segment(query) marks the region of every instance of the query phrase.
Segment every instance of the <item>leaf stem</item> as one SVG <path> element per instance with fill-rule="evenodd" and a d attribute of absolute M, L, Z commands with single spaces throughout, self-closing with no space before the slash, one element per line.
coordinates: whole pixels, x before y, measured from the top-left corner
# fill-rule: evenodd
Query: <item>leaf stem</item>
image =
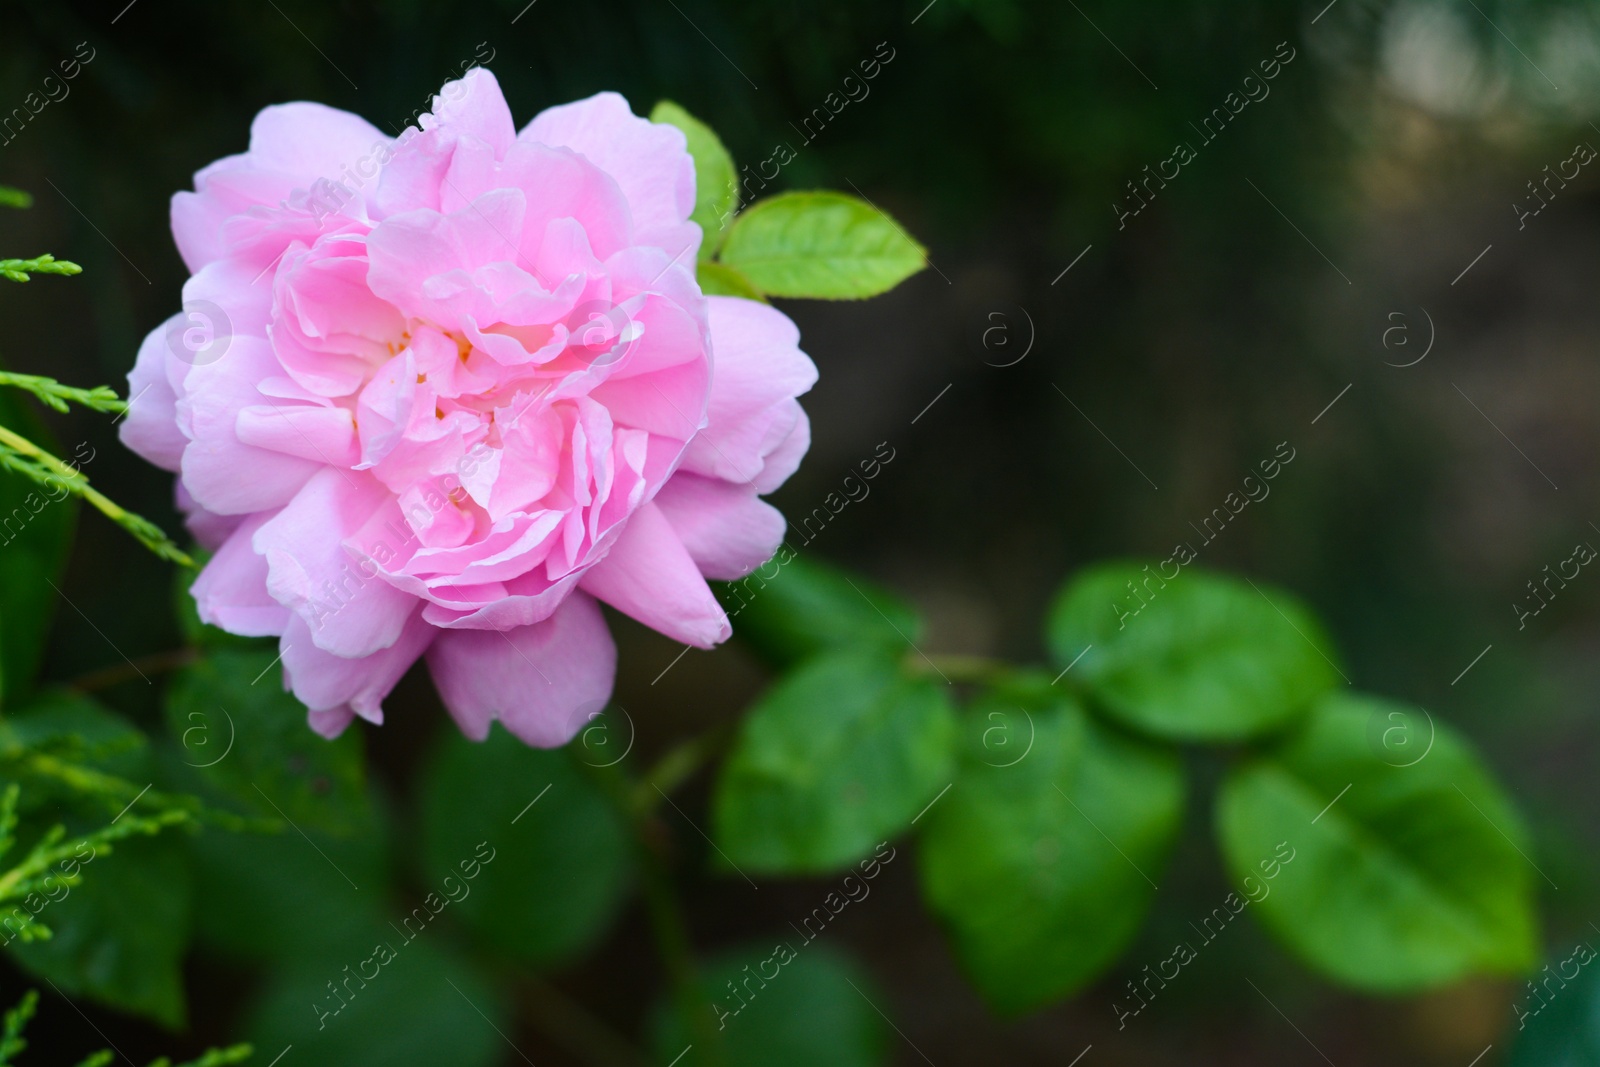
<path fill-rule="evenodd" d="M 996 683 L 1016 671 L 1015 666 L 1003 661 L 982 656 L 962 654 L 942 654 L 924 655 L 919 652 L 911 652 L 903 659 L 903 666 L 910 674 L 920 677 L 937 677 L 948 681 L 987 685 Z"/>

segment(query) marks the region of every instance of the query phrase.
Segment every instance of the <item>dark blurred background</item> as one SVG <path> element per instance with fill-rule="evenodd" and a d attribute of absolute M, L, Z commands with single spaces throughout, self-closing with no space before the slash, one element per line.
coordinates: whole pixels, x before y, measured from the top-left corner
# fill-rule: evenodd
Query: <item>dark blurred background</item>
<path fill-rule="evenodd" d="M 1600 13 L 1593 4 L 1337 0 L 1333 3 L 962 0 L 854 3 L 789 0 L 527 0 L 16 3 L 0 3 L 0 112 L 9 113 L 64 60 L 94 53 L 64 97 L 0 137 L 0 183 L 32 190 L 35 209 L 0 216 L 5 255 L 52 253 L 82 263 L 85 275 L 0 289 L 0 360 L 13 369 L 120 387 L 142 336 L 178 308 L 185 273 L 167 229 L 167 199 L 209 161 L 245 149 L 249 120 L 263 105 L 302 98 L 354 110 L 387 132 L 406 123 L 445 79 L 487 53 L 520 124 L 545 106 L 616 88 L 641 112 L 670 96 L 718 129 L 740 164 L 797 151 L 770 188 L 836 188 L 869 196 L 929 247 L 934 268 L 870 304 L 785 303 L 819 368 L 810 456 L 774 501 L 793 517 L 810 510 L 883 441 L 896 459 L 807 549 L 896 588 L 930 615 L 929 649 L 1041 660 L 1040 615 L 1069 571 L 1112 554 L 1165 555 L 1284 441 L 1296 451 L 1270 492 L 1201 551 L 1200 560 L 1294 589 L 1326 617 L 1357 686 L 1419 703 L 1477 740 L 1533 825 L 1548 947 L 1566 947 L 1600 921 L 1596 690 L 1600 578 L 1584 574 L 1521 630 L 1513 605 L 1578 542 L 1600 543 L 1596 250 L 1600 245 L 1600 170 L 1530 191 L 1584 142 L 1600 146 Z M 917 895 L 911 862 L 889 868 L 877 902 L 843 917 L 836 935 L 884 989 L 896 1062 L 975 1063 L 1064 1064 L 1092 1043 L 1092 1064 L 1315 1063 L 1300 1030 L 1336 1064 L 1465 1064 L 1489 1043 L 1502 1056 L 1513 983 L 1475 982 L 1425 997 L 1378 1001 L 1335 991 L 1246 923 L 1130 1031 L 1117 1033 L 1109 1003 L 1125 980 L 1227 891 L 1210 843 L 1204 785 L 1141 942 L 1086 995 L 1016 1022 L 993 1017 L 965 983 Z M 48 673 L 67 679 L 181 643 L 169 610 L 172 574 L 91 512 L 82 518 L 67 591 L 92 622 L 62 609 Z M 672 662 L 677 645 L 615 618 L 622 653 L 618 699 L 639 725 L 641 755 L 738 713 L 765 681 L 761 668 L 736 645 Z M 661 979 L 636 905 L 590 962 L 550 978 L 622 1031 L 637 1031 Z M 694 941 L 708 950 L 760 934 L 809 909 L 828 883 L 762 886 L 707 877 L 690 895 Z M 91 1007 L 98 1028 L 130 1051 L 232 1040 L 251 979 L 200 954 L 191 962 L 192 1033 L 175 1036 Z M 420 759 L 451 729 L 423 675 L 412 674 L 366 739 L 381 784 L 404 806 Z M 96 449 L 86 471 L 106 493 L 177 531 L 169 477 L 120 449 L 104 417 L 49 417 L 58 442 Z M 875 79 L 808 141 L 795 128 L 866 59 L 893 52 Z M 1213 141 L 1194 129 L 1267 60 L 1293 56 Z M 35 1047 L 81 1052 L 100 1043 L 57 999 L 38 1024 Z M 1135 216 L 1130 188 L 1180 143 L 1197 153 Z M 569 1063 L 528 1011 L 510 1037 L 535 1063 Z M 159 730 L 156 687 L 119 686 L 114 702 Z M 1213 780 L 1220 756 L 1198 759 L 1198 781 Z M 704 781 L 679 802 L 699 818 Z M 1293 1026 L 1244 982 L 1269 990 Z"/>

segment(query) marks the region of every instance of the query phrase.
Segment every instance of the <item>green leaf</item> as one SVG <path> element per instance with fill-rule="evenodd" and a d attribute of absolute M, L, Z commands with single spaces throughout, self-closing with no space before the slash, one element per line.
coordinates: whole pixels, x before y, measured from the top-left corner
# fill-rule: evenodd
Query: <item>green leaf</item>
<path fill-rule="evenodd" d="M 6 748 L 17 747 L 30 750 L 46 749 L 113 774 L 129 777 L 146 773 L 148 766 L 148 740 L 143 733 L 121 716 L 87 696 L 64 689 L 51 689 L 36 693 L 25 706 L 12 709 L 0 724 L 0 739 Z"/>
<path fill-rule="evenodd" d="M 166 713 L 169 729 L 181 750 L 181 759 L 211 785 L 256 813 L 338 833 L 354 833 L 370 825 L 371 813 L 365 786 L 360 734 L 353 730 L 330 742 L 308 728 L 305 708 L 282 688 L 273 652 L 216 648 L 178 674 L 167 695 Z"/>
<path fill-rule="evenodd" d="M 339 839 L 312 827 L 305 827 L 306 837 L 289 827 L 275 835 L 239 834 L 206 830 L 191 840 L 196 889 L 194 916 L 197 939 L 209 949 L 236 960 L 298 962 L 328 954 L 369 948 L 375 935 L 386 932 L 390 911 L 403 915 L 402 908 L 388 904 L 389 882 L 381 830 Z"/>
<path fill-rule="evenodd" d="M 516 1033 L 500 995 L 489 982 L 449 949 L 447 936 L 425 930 L 410 941 L 392 931 L 363 950 L 333 954 L 272 975 L 246 1026 L 252 1044 L 263 1053 L 261 1063 L 292 1045 L 291 1059 L 308 1067 L 392 1067 L 397 1064 L 447 1064 L 451 1067 L 486 1067 L 515 1062 L 504 1035 Z"/>
<path fill-rule="evenodd" d="M 1512 1012 L 1518 1022 L 1506 1067 L 1600 1067 L 1600 967 L 1594 964 L 1596 938 L 1590 937 L 1573 947 L 1561 946 L 1547 964 L 1514 993 Z"/>
<path fill-rule="evenodd" d="M 790 934 L 780 944 L 753 944 L 719 955 L 702 969 L 704 1019 L 684 1020 L 678 1012 L 664 1007 L 656 1013 L 653 1042 L 659 1063 L 670 1063 L 691 1044 L 701 1044 L 705 1026 L 716 1032 L 725 1067 L 877 1067 L 890 1063 L 890 1036 L 876 1006 L 887 1009 L 887 999 L 854 963 L 827 947 Z"/>
<path fill-rule="evenodd" d="M 1068 697 L 996 694 L 977 704 L 964 721 L 962 762 L 955 785 L 921 822 L 921 881 L 929 904 L 952 935 L 958 955 L 975 984 L 998 1010 L 1026 1012 L 1081 988 L 1113 962 L 1134 937 L 1148 909 L 1181 818 L 1184 795 L 1182 771 L 1175 754 L 1097 724 Z"/>
<path fill-rule="evenodd" d="M 164 836 L 130 838 L 117 842 L 114 852 L 94 857 L 80 867 L 82 882 L 42 908 L 38 918 L 53 930 L 52 938 L 26 943 L 14 941 L 7 948 L 26 971 L 55 983 L 67 995 L 88 997 L 120 1010 L 152 1018 L 172 1028 L 182 1025 L 185 1015 L 181 963 L 188 941 L 191 892 L 189 869 L 181 842 Z"/>
<path fill-rule="evenodd" d="M 922 634 L 923 622 L 912 608 L 890 592 L 861 577 L 796 554 L 785 543 L 778 555 L 741 581 L 717 584 L 714 588 L 740 639 L 749 643 L 763 659 L 783 667 L 830 649 L 872 649 L 896 654 L 909 651 Z"/>
<path fill-rule="evenodd" d="M 697 279 L 703 294 L 729 296 L 765 302 L 763 294 L 740 272 L 722 263 L 714 262 L 701 262 L 697 268 Z"/>
<path fill-rule="evenodd" d="M 1217 828 L 1230 871 L 1241 880 L 1284 843 L 1295 855 L 1258 904 L 1259 918 L 1296 954 L 1326 975 L 1357 989 L 1391 994 L 1435 987 L 1477 972 L 1515 973 L 1531 966 L 1538 952 L 1530 882 L 1535 874 L 1521 821 L 1469 745 L 1446 726 L 1431 719 L 1435 735 L 1425 757 L 1400 767 L 1373 736 L 1372 725 L 1415 710 L 1373 697 L 1336 695 L 1324 699 L 1304 726 L 1266 755 L 1239 766 L 1223 784 L 1217 804 Z"/>
<path fill-rule="evenodd" d="M 59 585 L 71 544 L 77 504 L 60 486 L 52 491 L 10 471 L 0 471 L 0 689 L 7 704 L 28 689 L 38 669 L 50 625 L 62 598 L 51 583 Z M 15 395 L 0 391 L 0 424 L 36 441 L 47 442 L 48 436 Z"/>
<path fill-rule="evenodd" d="M 717 251 L 728 224 L 738 206 L 738 187 L 737 176 L 732 157 L 712 129 L 672 101 L 663 99 L 650 113 L 651 122 L 670 124 L 681 130 L 686 137 L 688 150 L 694 162 L 696 181 L 696 204 L 690 219 L 701 226 L 704 236 L 699 252 L 699 260 L 709 260 Z"/>
<path fill-rule="evenodd" d="M 1209 742 L 1236 740 L 1284 727 L 1305 713 L 1312 700 L 1339 680 L 1330 642 L 1310 612 L 1284 591 L 1190 568 L 1164 579 L 1157 566 L 1121 561 L 1097 565 L 1075 578 L 1059 595 L 1049 616 L 1047 636 L 1054 659 L 1063 668 L 1076 661 L 1072 676 L 1107 713 L 1127 725 L 1164 739 Z"/>
<path fill-rule="evenodd" d="M 834 299 L 860 299 L 884 293 L 926 266 L 926 252 L 894 220 L 866 202 L 844 194 L 818 191 L 781 193 L 746 208 L 730 228 L 720 254 L 721 261 L 743 273 L 760 291 L 777 296 Z"/>
<path fill-rule="evenodd" d="M 905 677 L 892 659 L 870 651 L 828 653 L 796 670 L 769 690 L 750 711 L 719 778 L 713 804 L 714 836 L 727 857 L 742 870 L 783 873 L 819 873 L 837 869 L 871 852 L 874 846 L 905 830 L 921 809 L 951 780 L 955 722 L 944 684 Z"/>
<path fill-rule="evenodd" d="M 633 881 L 628 828 L 592 780 L 576 765 L 573 751 L 532 749 L 496 726 L 487 740 L 477 744 L 452 733 L 424 778 L 421 811 L 425 885 L 460 884 L 467 894 L 459 903 L 459 918 L 470 925 L 485 949 L 542 967 L 570 958 L 598 938 L 614 919 Z M 478 865 L 482 849 L 492 854 L 492 860 Z"/>

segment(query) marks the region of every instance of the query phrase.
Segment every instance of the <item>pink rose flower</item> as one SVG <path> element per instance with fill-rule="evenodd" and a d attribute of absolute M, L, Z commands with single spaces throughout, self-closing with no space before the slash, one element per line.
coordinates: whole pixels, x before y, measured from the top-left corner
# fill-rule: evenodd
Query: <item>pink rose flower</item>
<path fill-rule="evenodd" d="M 691 646 L 713 647 L 732 631 L 705 580 L 739 578 L 774 554 L 786 524 L 762 499 L 794 472 L 809 444 L 809 422 L 796 400 L 817 377 L 788 317 L 759 302 L 703 294 L 696 281 L 695 171 L 680 130 L 639 118 L 612 92 L 544 111 L 518 132 L 494 76 L 477 68 L 444 87 L 418 128 L 391 139 L 357 116 L 309 102 L 267 108 L 253 121 L 249 151 L 211 164 L 172 203 L 173 236 L 192 275 L 184 287 L 185 312 L 150 333 L 128 378 L 134 403 L 120 430 L 126 445 L 179 477 L 176 495 L 196 538 L 216 552 L 191 589 L 203 620 L 239 635 L 278 635 L 285 678 L 319 732 L 334 737 L 357 716 L 381 723 L 383 698 L 420 656 L 463 733 L 482 740 L 493 718 L 530 745 L 560 746 L 610 699 L 617 655 L 597 600 Z"/>

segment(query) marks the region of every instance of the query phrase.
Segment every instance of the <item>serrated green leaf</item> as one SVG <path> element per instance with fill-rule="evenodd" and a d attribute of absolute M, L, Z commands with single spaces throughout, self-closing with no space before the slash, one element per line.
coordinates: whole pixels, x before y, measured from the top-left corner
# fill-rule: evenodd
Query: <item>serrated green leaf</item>
<path fill-rule="evenodd" d="M 1398 766 L 1372 735 L 1371 725 L 1396 710 L 1414 714 L 1414 710 L 1373 697 L 1332 695 L 1320 702 L 1304 726 L 1268 753 L 1237 768 L 1223 784 L 1217 804 L 1217 829 L 1230 870 L 1240 880 L 1284 842 L 1295 854 L 1254 910 L 1281 941 L 1309 964 L 1337 981 L 1368 992 L 1397 993 L 1436 987 L 1474 973 L 1515 973 L 1530 966 L 1538 954 L 1531 888 L 1535 873 L 1522 823 L 1469 744 L 1434 718 L 1431 750 L 1408 766 Z"/>
<path fill-rule="evenodd" d="M 774 558 L 741 581 L 718 584 L 713 588 L 733 624 L 735 634 L 771 664 L 784 667 L 827 650 L 874 649 L 893 654 L 908 652 L 922 635 L 923 622 L 913 608 L 881 586 L 809 557 L 798 556 L 785 544 Z"/>
<path fill-rule="evenodd" d="M 890 1063 L 890 1036 L 874 1005 L 883 1005 L 887 999 L 855 964 L 836 951 L 786 931 L 777 937 L 789 951 L 780 953 L 776 944 L 756 943 L 717 956 L 702 970 L 704 1020 L 686 1020 L 672 1007 L 657 1010 L 653 1044 L 660 1063 L 669 1063 L 700 1038 L 700 1026 L 710 1023 L 722 1048 L 718 1050 L 726 1067 L 875 1067 Z"/>
<path fill-rule="evenodd" d="M 178 674 L 167 693 L 166 714 L 169 730 L 182 752 L 180 759 L 212 786 L 259 814 L 337 833 L 354 833 L 369 825 L 371 817 L 359 731 L 348 731 L 336 740 L 328 741 L 308 728 L 305 708 L 281 687 L 271 651 L 216 648 Z"/>
<path fill-rule="evenodd" d="M 1100 726 L 1064 695 L 1015 699 L 999 693 L 978 703 L 964 719 L 962 761 L 954 787 L 920 822 L 921 881 L 930 906 L 949 930 L 965 969 L 990 1003 L 1006 1013 L 1031 1010 L 1083 987 L 1110 964 L 1132 940 L 1150 905 L 1183 810 L 1184 783 L 1176 754 Z"/>
<path fill-rule="evenodd" d="M 716 262 L 701 262 L 697 268 L 697 279 L 703 293 L 707 295 L 729 296 L 765 302 L 763 294 L 741 273 L 725 264 Z"/>
<path fill-rule="evenodd" d="M 542 967 L 567 959 L 597 939 L 614 919 L 633 881 L 628 828 L 594 782 L 575 765 L 575 751 L 532 749 L 496 727 L 486 741 L 478 744 L 454 735 L 444 744 L 424 779 L 421 810 L 425 881 L 432 886 L 448 876 L 467 887 L 468 895 L 458 904 L 460 920 L 470 924 L 485 949 Z M 479 867 L 473 860 L 481 846 L 490 850 L 495 858 Z M 464 864 L 479 871 L 475 879 L 464 882 Z"/>
<path fill-rule="evenodd" d="M 926 266 L 926 252 L 894 220 L 866 202 L 839 192 L 785 192 L 746 207 L 730 228 L 720 253 L 721 261 L 741 272 L 759 291 L 776 296 L 833 299 L 860 299 L 884 293 Z"/>
<path fill-rule="evenodd" d="M 769 690 L 750 711 L 719 778 L 713 804 L 713 836 L 732 863 L 750 872 L 818 873 L 837 869 L 871 852 L 874 846 L 904 831 L 919 811 L 951 780 L 955 724 L 944 683 L 905 677 L 894 658 L 871 651 L 830 652 L 805 664 Z"/>
<path fill-rule="evenodd" d="M 1130 726 L 1163 739 L 1206 742 L 1231 741 L 1282 728 L 1301 716 L 1317 696 L 1340 681 L 1331 643 L 1311 613 L 1287 592 L 1188 567 L 1167 580 L 1155 564 L 1120 561 L 1097 565 L 1074 578 L 1058 596 L 1048 618 L 1047 637 L 1054 658 L 1062 668 L 1074 662 L 1073 677 L 1109 715 Z"/>
<path fill-rule="evenodd" d="M 60 604 L 60 595 L 50 583 L 59 583 L 72 542 L 77 502 L 59 487 L 52 491 L 13 472 L 0 471 L 0 691 L 7 705 L 27 691 L 37 671 L 51 623 Z M 48 447 L 49 437 L 17 395 L 0 391 L 0 424 Z"/>
<path fill-rule="evenodd" d="M 650 121 L 673 125 L 685 134 L 688 150 L 694 162 L 696 179 L 696 203 L 690 219 L 700 225 L 704 234 L 699 253 L 699 260 L 708 260 L 715 254 L 738 204 L 738 178 L 731 156 L 713 130 L 673 101 L 663 99 L 650 113 Z"/>

